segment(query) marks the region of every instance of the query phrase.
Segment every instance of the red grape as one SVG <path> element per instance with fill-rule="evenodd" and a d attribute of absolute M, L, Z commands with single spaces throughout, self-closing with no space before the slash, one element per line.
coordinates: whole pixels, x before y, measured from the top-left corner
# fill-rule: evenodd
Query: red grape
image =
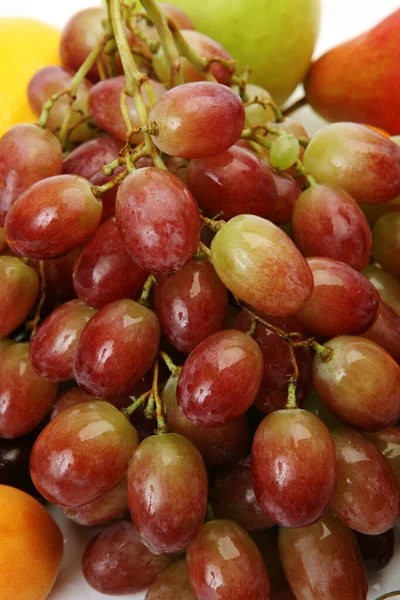
<path fill-rule="evenodd" d="M 378 291 L 382 301 L 390 307 L 400 316 L 400 283 L 390 274 L 375 265 L 371 264 L 363 270 L 364 277 L 367 277 Z"/>
<path fill-rule="evenodd" d="M 276 525 L 262 510 L 256 499 L 254 491 L 251 473 L 251 460 L 249 456 L 233 467 L 217 473 L 212 492 L 212 505 L 214 513 L 218 518 L 225 519 L 229 519 L 235 521 L 248 531 L 264 531 Z"/>
<path fill-rule="evenodd" d="M 378 535 L 366 535 L 355 531 L 356 536 L 361 552 L 365 569 L 366 569 L 367 573 L 375 573 L 381 570 L 387 566 L 393 557 L 395 548 L 395 538 L 394 529 L 389 529 L 388 531 Z"/>
<path fill-rule="evenodd" d="M 63 411 L 45 427 L 35 443 L 32 451 L 30 465 L 31 475 L 35 485 L 42 495 L 50 501 L 65 507 L 74 507 L 86 504 L 110 491 L 124 478 L 130 456 L 138 444 L 137 432 L 126 417 L 110 404 L 101 400 L 77 405 Z"/>
<path fill-rule="evenodd" d="M 180 554 L 196 536 L 204 520 L 207 502 L 207 476 L 204 463 L 198 450 L 187 438 L 175 433 L 168 433 L 149 437 L 142 441 L 133 455 L 129 465 L 127 480 L 129 506 L 132 518 L 145 545 L 153 552 L 159 553 Z"/>
<path fill-rule="evenodd" d="M 126 478 L 124 477 L 119 484 L 103 495 L 88 503 L 78 507 L 68 508 L 63 508 L 64 514 L 70 519 L 80 525 L 89 526 L 99 525 L 123 516 L 128 510 L 128 501 L 126 485 Z"/>
<path fill-rule="evenodd" d="M 224 152 L 218 155 L 191 161 L 187 173 L 187 185 L 199 204 L 211 218 L 222 211 L 225 221 L 244 213 L 254 214 L 268 219 L 273 212 L 277 197 L 276 187 L 273 177 L 264 167 L 258 157 L 247 150 L 234 145 Z"/>
<path fill-rule="evenodd" d="M 53 420 L 60 412 L 78 404 L 95 401 L 104 399 L 87 394 L 82 388 L 76 386 L 70 388 L 58 395 L 51 409 L 50 416 L 50 420 Z M 114 406 L 119 409 L 129 406 L 132 402 L 131 397 L 127 395 L 109 399 L 106 401 L 109 402 Z"/>
<path fill-rule="evenodd" d="M 367 221 L 361 210 L 351 196 L 344 191 L 325 185 L 315 185 L 303 192 L 297 200 L 294 208 L 292 224 L 295 241 L 304 256 L 312 256 L 327 257 L 341 261 L 358 270 L 363 269 L 369 262 L 372 244 L 372 235 Z"/>
<path fill-rule="evenodd" d="M 383 203 L 392 200 L 395 196 L 400 194 L 400 147 L 390 140 L 368 127 L 354 123 L 335 123 L 326 126 L 319 130 L 312 138 L 305 152 L 303 161 L 306 170 L 320 183 L 340 187 L 350 194 L 355 201 L 365 204 Z"/>
<path fill-rule="evenodd" d="M 278 537 L 279 551 L 284 570 L 293 592 L 297 600 L 367 600 L 368 584 L 360 552 L 353 532 L 332 515 L 328 513 L 316 523 L 302 528 L 280 529 Z"/>
<path fill-rule="evenodd" d="M 241 215 L 232 219 L 219 230 L 211 244 L 211 259 L 219 277 L 231 292 L 260 312 L 283 316 L 287 316 L 296 312 L 310 296 L 313 288 L 313 278 L 309 266 L 289 237 L 279 228 L 266 220 L 254 215 Z"/>
<path fill-rule="evenodd" d="M 162 398 L 165 409 L 168 427 L 171 432 L 178 433 L 188 438 L 197 448 L 201 454 L 205 463 L 209 467 L 227 467 L 236 464 L 245 454 L 248 442 L 248 428 L 245 416 L 220 426 L 207 427 L 196 425 L 187 420 L 177 403 L 176 392 L 178 378 L 171 375 L 163 389 Z"/>
<path fill-rule="evenodd" d="M 72 279 L 74 263 L 79 253 L 79 249 L 77 248 L 63 257 L 47 260 L 43 262 L 46 290 L 46 302 L 50 301 L 58 305 L 76 297 L 75 291 L 73 285 Z"/>
<path fill-rule="evenodd" d="M 227 312 L 228 297 L 227 290 L 218 277 L 214 269 L 208 260 L 196 261 L 192 260 L 170 276 L 159 276 L 154 291 L 154 309 L 160 320 L 161 329 L 169 342 L 181 352 L 189 353 L 201 342 L 211 334 L 223 329 Z"/>
<path fill-rule="evenodd" d="M 377 317 L 379 309 L 379 295 L 373 285 L 360 273 L 345 263 L 324 257 L 306 259 L 314 277 L 314 286 L 312 294 L 305 304 L 300 308 L 296 315 L 305 329 L 312 333 L 326 338 L 342 334 L 360 334 L 364 332 L 373 324 Z"/>
<path fill-rule="evenodd" d="M 140 169 L 130 174 L 120 185 L 117 196 L 116 211 L 116 221 L 125 245 L 135 262 L 143 268 L 152 272 L 167 273 L 175 271 L 184 266 L 195 254 L 200 238 L 200 217 L 196 203 L 191 194 L 178 177 L 164 170 L 150 167 Z"/>
<path fill-rule="evenodd" d="M 67 381 L 73 378 L 73 355 L 81 333 L 85 325 L 96 312 L 81 300 L 77 299 L 64 304 L 57 309 L 41 324 L 31 342 L 30 349 L 30 357 L 34 370 L 41 376 L 50 381 Z"/>
<path fill-rule="evenodd" d="M 16 438 L 30 433 L 45 417 L 57 393 L 57 385 L 49 382 L 36 374 L 32 367 L 29 357 L 29 343 L 17 343 L 8 346 L 0 355 L 0 437 L 7 438 Z"/>
<path fill-rule="evenodd" d="M 172 4 L 161 2 L 160 7 L 162 11 L 167 17 L 173 21 L 178 28 L 183 29 L 194 29 L 193 23 L 188 15 L 180 8 Z"/>
<path fill-rule="evenodd" d="M 52 95 L 65 90 L 69 88 L 74 75 L 73 71 L 57 66 L 48 66 L 37 71 L 30 81 L 27 92 L 30 105 L 35 114 L 39 115 L 45 103 Z M 84 117 L 89 117 L 88 104 L 89 91 L 92 86 L 88 79 L 84 79 L 80 85 L 75 99 L 72 105 L 73 110 L 70 121 L 70 125 L 74 125 Z M 60 128 L 63 122 L 65 113 L 69 104 L 69 98 L 67 94 L 64 94 L 56 101 L 51 109 L 47 124 L 47 128 L 54 132 Z M 93 127 L 86 120 L 72 130 L 68 139 L 72 142 L 82 142 L 93 137 L 94 133 Z"/>
<path fill-rule="evenodd" d="M 74 370 L 76 381 L 88 393 L 106 398 L 112 398 L 121 395 L 130 390 L 147 371 L 152 365 L 157 352 L 160 338 L 160 330 L 158 320 L 154 313 L 140 304 L 132 300 L 121 300 L 109 304 L 100 309 L 86 326 L 81 335 L 74 357 Z"/>
<path fill-rule="evenodd" d="M 264 361 L 264 368 L 263 377 L 260 389 L 254 403 L 257 408 L 267 414 L 275 410 L 283 409 L 287 401 L 288 387 L 288 377 L 293 373 L 289 349 L 282 337 L 258 321 L 255 331 L 252 336 L 259 346 L 262 352 Z M 299 377 L 296 390 L 296 399 L 298 406 L 302 405 L 307 395 L 312 375 L 312 363 L 309 351 L 303 348 L 296 348 L 295 353 L 299 371 Z M 268 314 L 267 319 L 271 324 L 279 327 L 288 333 L 299 332 L 299 339 L 304 339 L 304 332 L 296 317 L 275 317 Z M 239 315 L 234 322 L 233 327 L 245 332 L 250 330 L 252 322 L 252 316 L 244 310 Z"/>
<path fill-rule="evenodd" d="M 351 425 L 368 430 L 378 430 L 396 423 L 400 418 L 400 368 L 386 351 L 373 342 L 362 337 L 348 336 L 339 336 L 327 342 L 325 346 L 333 350 L 333 356 L 328 360 L 324 360 L 317 354 L 314 359 L 313 372 L 313 380 L 317 393 L 331 412 L 341 420 Z"/>
<path fill-rule="evenodd" d="M 186 565 L 186 561 L 184 559 L 174 563 L 159 575 L 157 577 L 151 585 L 146 593 L 145 600 L 196 600 L 190 586 Z"/>
<path fill-rule="evenodd" d="M 268 571 L 270 582 L 272 600 L 296 600 L 290 587 L 285 575 L 279 554 L 278 547 L 278 527 L 274 527 L 266 532 L 254 533 L 251 534 L 253 540 L 256 544 L 262 556 Z"/>
<path fill-rule="evenodd" d="M 277 191 L 277 197 L 275 205 L 269 218 L 275 225 L 282 225 L 290 222 L 292 218 L 293 210 L 296 202 L 301 192 L 301 188 L 292 176 L 285 172 L 277 172 L 272 167 L 267 171 L 271 172 Z"/>
<path fill-rule="evenodd" d="M 363 432 L 369 441 L 373 443 L 383 455 L 388 462 L 393 472 L 400 489 L 400 428 L 392 426 L 377 432 Z"/>
<path fill-rule="evenodd" d="M 31 479 L 29 469 L 29 461 L 31 449 L 36 437 L 35 430 L 32 434 L 14 439 L 10 439 L 0 438 L 0 486 L 10 486 L 22 490 L 34 497 L 38 497 L 38 493 Z"/>
<path fill-rule="evenodd" d="M 149 273 L 140 268 L 131 258 L 125 247 L 114 218 L 102 224 L 82 249 L 79 256 L 74 265 L 74 272 L 73 281 L 76 292 L 80 298 L 95 308 L 100 308 L 111 302 L 126 298 L 138 298 Z"/>
<path fill-rule="evenodd" d="M 88 99 L 88 104 L 90 115 L 99 127 L 113 136 L 118 139 L 124 141 L 126 140 L 127 128 L 121 112 L 120 104 L 121 96 L 126 84 L 125 76 L 119 76 L 97 82 L 90 91 Z M 132 128 L 137 128 L 140 124 L 139 119 L 133 99 L 128 96 L 127 101 L 128 112 Z M 155 99 L 158 100 L 165 92 L 164 86 L 156 80 L 149 80 L 153 90 Z M 139 133 L 130 137 L 130 141 L 134 144 L 138 144 L 142 141 L 143 135 Z M 149 109 L 150 103 L 144 86 L 141 91 L 146 105 Z"/>
<path fill-rule="evenodd" d="M 145 547 L 132 523 L 127 521 L 121 521 L 112 524 L 105 528 L 91 539 L 82 558 L 83 573 L 88 583 L 95 589 L 104 594 L 133 594 L 145 590 L 155 577 L 171 564 L 171 558 L 166 556 L 157 556 L 153 554 Z"/>
<path fill-rule="evenodd" d="M 119 183 L 101 194 L 101 198 L 103 207 L 101 222 L 102 223 L 115 216 L 115 211 L 116 199 L 119 187 Z M 111 181 L 124 170 L 124 166 L 121 165 L 116 169 L 112 175 L 104 175 L 101 170 L 95 173 L 90 179 L 91 183 L 97 186 L 101 186 Z"/>
<path fill-rule="evenodd" d="M 86 179 L 72 175 L 60 175 L 37 182 L 19 196 L 10 209 L 8 213 L 5 226 L 7 243 L 16 254 L 38 259 L 55 258 L 70 252 L 86 241 L 95 231 L 101 218 L 102 206 L 101 202 L 93 195 L 90 184 Z"/>
<path fill-rule="evenodd" d="M 251 466 L 255 495 L 261 508 L 273 522 L 285 527 L 303 527 L 318 520 L 327 510 L 335 488 L 337 469 L 333 441 L 325 424 L 310 412 L 299 409 L 289 409 L 273 412 L 263 420 L 256 432 L 253 442 L 251 458 Z"/>
<path fill-rule="evenodd" d="M 122 142 L 109 136 L 103 136 L 83 143 L 71 152 L 63 162 L 63 173 L 77 175 L 89 179 L 102 169 L 103 166 L 113 161 L 117 156 L 122 147 Z"/>
<path fill-rule="evenodd" d="M 27 317 L 35 304 L 39 290 L 39 280 L 35 269 L 29 266 L 13 256 L 1 255 L 0 261 L 0 337 L 7 336 L 19 326 Z"/>
<path fill-rule="evenodd" d="M 386 271 L 391 274 L 399 280 L 400 276 L 400 213 L 389 213 L 379 218 L 372 230 L 373 240 L 372 254 L 374 261 L 378 263 Z"/>
<path fill-rule="evenodd" d="M 262 354 L 256 342 L 247 334 L 234 330 L 224 330 L 208 337 L 193 350 L 185 362 L 178 381 L 177 394 L 178 404 L 186 418 L 194 424 L 210 426 L 221 425 L 234 420 L 244 414 L 253 402 L 259 390 L 263 372 L 263 359 Z"/>
<path fill-rule="evenodd" d="M 362 336 L 373 341 L 386 350 L 392 357 L 398 361 L 400 361 L 400 316 L 389 306 L 385 303 L 381 301 L 378 317 L 374 324 Z"/>
<path fill-rule="evenodd" d="M 239 97 L 230 89 L 220 84 L 211 82 L 196 82 L 180 85 L 169 90 L 159 99 L 149 113 L 149 122 L 156 122 L 157 132 L 153 137 L 154 142 L 160 150 L 170 155 L 188 158 L 201 158 L 215 155 L 225 151 L 236 142 L 242 133 L 245 117 L 243 105 Z"/>
<path fill-rule="evenodd" d="M 394 474 L 378 449 L 361 434 L 350 428 L 342 426 L 331 431 L 335 446 L 338 468 L 338 477 L 334 496 L 331 505 L 332 510 L 341 521 L 353 529 L 365 534 L 376 535 L 386 531 L 395 525 L 399 510 L 399 490 Z"/>
<path fill-rule="evenodd" d="M 32 124 L 18 124 L 7 131 L 0 141 L 0 226 L 3 227 L 8 210 L 17 197 L 34 183 L 44 178 L 60 174 L 62 170 L 62 150 L 59 141 L 52 133 L 47 130 Z"/>
<path fill-rule="evenodd" d="M 270 587 L 268 575 L 262 557 L 255 544 L 247 533 L 235 522 L 227 520 L 218 520 L 206 523 L 201 529 L 195 540 L 189 545 L 186 556 L 186 562 L 189 575 L 190 584 L 198 600 L 228 600 L 245 598 L 249 600 L 268 600 L 270 596 Z"/>

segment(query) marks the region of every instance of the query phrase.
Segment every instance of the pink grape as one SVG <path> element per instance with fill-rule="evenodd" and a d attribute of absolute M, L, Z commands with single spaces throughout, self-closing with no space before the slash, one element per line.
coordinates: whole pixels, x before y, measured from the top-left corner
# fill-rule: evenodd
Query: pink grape
<path fill-rule="evenodd" d="M 124 477 L 119 484 L 103 495 L 88 503 L 77 507 L 70 508 L 64 507 L 63 512 L 67 517 L 79 525 L 88 526 L 93 526 L 103 524 L 107 522 L 121 517 L 128 513 L 128 501 L 126 485 L 126 478 Z"/>
<path fill-rule="evenodd" d="M 97 173 L 105 165 L 113 161 L 117 156 L 122 147 L 122 142 L 109 136 L 102 136 L 86 142 L 74 149 L 63 162 L 63 173 L 77 175 L 89 179 Z"/>
<path fill-rule="evenodd" d="M 0 258 L 0 337 L 6 336 L 13 332 L 27 317 L 35 304 L 39 291 L 39 280 L 35 269 L 13 256 L 2 255 Z"/>
<path fill-rule="evenodd" d="M 370 264 L 363 271 L 364 276 L 367 277 L 378 291 L 382 301 L 394 310 L 396 314 L 400 316 L 400 282 L 393 276 L 374 264 Z"/>
<path fill-rule="evenodd" d="M 374 324 L 362 336 L 373 341 L 386 350 L 395 360 L 400 361 L 400 316 L 389 306 L 385 303 L 381 301 L 378 317 Z"/>
<path fill-rule="evenodd" d="M 60 412 L 78 404 L 95 401 L 104 399 L 87 394 L 82 388 L 76 386 L 70 388 L 58 395 L 52 406 L 50 414 L 50 420 L 53 420 Z M 119 409 L 129 406 L 132 402 L 131 397 L 126 395 L 106 400 Z"/>
<path fill-rule="evenodd" d="M 156 578 L 149 588 L 146 594 L 145 600 L 196 600 L 190 586 L 186 565 L 186 561 L 183 559 L 174 563 L 159 575 Z"/>
<path fill-rule="evenodd" d="M 400 428 L 398 427 L 392 426 L 376 432 L 364 432 L 364 434 L 367 438 L 384 456 L 392 470 L 398 485 L 400 489 Z"/>

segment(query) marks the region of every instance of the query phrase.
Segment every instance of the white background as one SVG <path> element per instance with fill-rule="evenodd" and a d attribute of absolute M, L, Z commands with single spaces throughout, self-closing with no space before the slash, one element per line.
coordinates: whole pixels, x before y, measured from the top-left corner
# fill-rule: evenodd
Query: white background
<path fill-rule="evenodd" d="M 315 55 L 318 56 L 327 49 L 369 28 L 400 6 L 400 0 L 321 0 L 322 8 L 322 17 L 321 32 Z M 95 592 L 86 584 L 80 574 L 80 558 L 84 548 L 85 540 L 92 534 L 68 523 L 55 510 L 54 512 L 65 534 L 65 556 L 59 578 L 49 600 L 98 600 L 115 597 L 101 595 Z M 78 10 L 97 3 L 89 0 L 0 0 L 0 16 L 21 16 L 34 17 L 61 27 L 70 16 Z M 382 594 L 400 588 L 400 547 L 396 557 L 388 568 L 371 580 L 369 600 L 373 600 Z M 297 114 L 311 130 L 318 126 L 319 120 L 306 108 Z M 129 600 L 143 600 L 143 594 L 129 596 Z M 242 0 L 248 3 L 251 11 L 251 0 Z"/>

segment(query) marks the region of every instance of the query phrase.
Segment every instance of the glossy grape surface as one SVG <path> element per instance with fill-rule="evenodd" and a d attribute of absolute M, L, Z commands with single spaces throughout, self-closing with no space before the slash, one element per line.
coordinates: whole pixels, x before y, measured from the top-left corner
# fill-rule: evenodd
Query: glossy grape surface
<path fill-rule="evenodd" d="M 225 151 L 237 141 L 241 134 L 244 125 L 245 115 L 243 105 L 239 97 L 230 89 L 217 83 L 207 82 L 195 82 L 178 86 L 169 90 L 156 103 L 149 113 L 149 121 L 157 123 L 157 134 L 153 136 L 153 141 L 160 150 L 170 155 L 188 158 L 200 158 L 212 156 Z"/>
<path fill-rule="evenodd" d="M 132 257 L 139 266 L 151 272 L 168 273 L 175 271 L 184 266 L 195 255 L 200 237 L 200 217 L 196 203 L 192 195 L 179 178 L 169 172 L 159 169 L 150 167 L 140 169 L 130 174 L 119 187 L 116 206 L 116 222 L 125 245 Z"/>
<path fill-rule="evenodd" d="M 149 437 L 142 441 L 133 455 L 129 465 L 127 483 L 129 506 L 132 518 L 145 545 L 155 553 L 180 554 L 196 536 L 204 520 L 207 502 L 207 476 L 203 460 L 199 452 L 189 440 L 179 434 L 168 433 L 162 435 Z"/>
<path fill-rule="evenodd" d="M 395 360 L 400 361 L 400 316 L 389 306 L 385 303 L 381 301 L 378 317 L 374 324 L 362 336 L 376 343 L 386 350 Z"/>
<path fill-rule="evenodd" d="M 77 524 L 85 526 L 93 526 L 103 524 L 107 522 L 121 517 L 128 512 L 128 500 L 127 493 L 126 478 L 124 477 L 119 484 L 103 495 L 88 503 L 78 507 L 68 508 L 63 508 L 63 511 L 66 516 Z"/>
<path fill-rule="evenodd" d="M 183 559 L 171 565 L 156 578 L 149 588 L 145 596 L 145 600 L 196 600 L 190 586 L 186 565 L 186 561 Z"/>
<path fill-rule="evenodd" d="M 190 161 L 187 173 L 187 184 L 200 206 L 210 218 L 222 212 L 224 220 L 228 220 L 235 216 L 245 213 L 257 215 L 268 219 L 273 212 L 277 197 L 276 186 L 273 177 L 265 168 L 257 156 L 245 149 L 235 145 L 219 155 Z"/>
<path fill-rule="evenodd" d="M 253 215 L 241 215 L 230 220 L 217 234 L 211 244 L 211 259 L 219 277 L 231 292 L 260 312 L 283 316 L 291 315 L 299 309 L 309 297 L 313 288 L 313 279 L 311 271 L 305 260 L 288 236 L 280 229 L 267 220 Z"/>
<path fill-rule="evenodd" d="M 82 388 L 76 386 L 70 388 L 58 395 L 51 408 L 50 415 L 50 420 L 54 419 L 59 413 L 75 405 L 99 400 L 103 400 L 103 399 L 86 393 Z M 129 406 L 132 402 L 132 401 L 128 395 L 108 399 L 107 402 L 119 409 Z"/>
<path fill-rule="evenodd" d="M 76 381 L 88 393 L 106 398 L 112 398 L 121 395 L 130 390 L 148 370 L 152 365 L 157 352 L 160 339 L 160 329 L 157 317 L 152 311 L 132 300 L 121 300 L 109 304 L 100 309 L 83 330 L 74 356 L 74 370 Z"/>
<path fill-rule="evenodd" d="M 311 296 L 296 314 L 302 325 L 310 333 L 327 338 L 342 334 L 360 334 L 366 331 L 374 322 L 378 315 L 380 299 L 379 295 L 373 285 L 360 273 L 345 263 L 328 258 L 308 258 L 307 262 L 313 274 L 314 286 Z"/>
<path fill-rule="evenodd" d="M 89 182 L 81 177 L 70 175 L 60 175 L 39 181 L 19 196 L 10 209 L 8 213 L 5 226 L 7 243 L 15 254 L 40 259 L 56 258 L 72 251 L 86 241 L 95 231 L 100 221 L 102 210 L 102 204 L 93 194 Z"/>
<path fill-rule="evenodd" d="M 372 230 L 373 240 L 372 255 L 374 260 L 386 271 L 394 276 L 398 281 L 400 278 L 400 213 L 394 213 L 385 215 L 379 218 Z"/>
<path fill-rule="evenodd" d="M 353 532 L 329 512 L 321 519 L 314 524 L 303 528 L 280 529 L 278 539 L 280 556 L 287 579 L 297 600 L 349 600 L 367 600 L 368 584 L 360 552 Z"/>
<path fill-rule="evenodd" d="M 400 489 L 400 428 L 398 427 L 392 426 L 376 432 L 363 432 L 369 441 L 373 443 L 383 455 L 389 464 L 395 476 L 395 477 Z"/>
<path fill-rule="evenodd" d="M 122 480 L 126 472 L 129 460 L 138 443 L 137 432 L 125 416 L 109 403 L 101 401 L 96 401 L 74 406 L 62 412 L 46 426 L 35 443 L 32 451 L 30 465 L 31 475 L 35 485 L 45 498 L 56 504 L 67 507 L 83 506 L 110 491 Z"/>
<path fill-rule="evenodd" d="M 27 317 L 35 304 L 39 290 L 39 280 L 36 271 L 32 267 L 25 264 L 15 257 L 2 255 L 0 258 L 0 337 L 7 336 L 19 326 Z"/>
<path fill-rule="evenodd" d="M 299 157 L 300 151 L 300 144 L 296 137 L 289 133 L 287 133 L 276 137 L 276 138 L 272 143 L 269 153 L 269 159 L 273 167 L 274 167 L 280 170 L 286 170 L 293 166 L 296 161 Z"/>
<path fill-rule="evenodd" d="M 387 462 L 377 448 L 360 433 L 344 426 L 331 431 L 335 446 L 338 468 L 338 477 L 334 496 L 331 505 L 332 510 L 341 521 L 353 529 L 366 534 L 374 535 L 383 533 L 395 525 L 397 519 L 399 507 L 399 489 L 394 475 Z"/>
<path fill-rule="evenodd" d="M 218 520 L 206 523 L 201 529 L 198 535 L 188 548 L 186 556 L 186 562 L 191 586 L 198 600 L 229 600 L 233 598 L 245 598 L 249 600 L 270 600 L 270 585 L 267 571 L 262 558 L 255 544 L 247 533 L 235 522 L 227 520 Z"/>
<path fill-rule="evenodd" d="M 122 147 L 122 142 L 109 136 L 102 136 L 88 141 L 75 148 L 67 157 L 63 163 L 63 174 L 74 174 L 89 179 L 102 169 L 103 166 L 113 161 L 117 156 Z"/>
<path fill-rule="evenodd" d="M 396 423 L 400 417 L 400 368 L 386 351 L 373 342 L 362 337 L 350 336 L 340 336 L 330 340 L 324 345 L 333 350 L 333 355 L 329 360 L 323 361 L 317 354 L 314 358 L 313 371 L 313 379 L 316 390 L 321 399 L 332 413 L 345 423 L 368 430 L 378 430 Z"/>
<path fill-rule="evenodd" d="M 263 359 L 262 354 L 256 342 L 247 334 L 234 330 L 225 330 L 208 337 L 191 352 L 184 365 L 178 381 L 177 394 L 178 404 L 187 419 L 195 424 L 208 426 L 221 425 L 234 420 L 243 415 L 252 404 L 259 390 L 263 372 Z"/>
<path fill-rule="evenodd" d="M 101 225 L 82 249 L 78 258 L 75 262 L 73 281 L 77 295 L 91 306 L 96 308 L 100 308 L 111 302 L 127 298 L 136 299 L 140 294 L 149 273 L 140 268 L 132 259 L 126 249 L 114 219 L 110 219 Z"/>

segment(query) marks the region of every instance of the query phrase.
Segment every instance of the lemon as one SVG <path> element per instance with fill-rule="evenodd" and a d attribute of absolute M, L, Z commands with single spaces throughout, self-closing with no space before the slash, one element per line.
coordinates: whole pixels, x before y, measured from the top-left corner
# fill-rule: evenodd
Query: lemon
<path fill-rule="evenodd" d="M 12 126 L 21 122 L 34 122 L 36 118 L 28 103 L 27 96 L 27 85 L 35 72 L 48 65 L 60 64 L 59 53 L 59 47 L 61 32 L 56 28 L 48 24 L 28 18 L 0 18 L 0 54 L 1 58 L 0 69 L 0 137 Z"/>

